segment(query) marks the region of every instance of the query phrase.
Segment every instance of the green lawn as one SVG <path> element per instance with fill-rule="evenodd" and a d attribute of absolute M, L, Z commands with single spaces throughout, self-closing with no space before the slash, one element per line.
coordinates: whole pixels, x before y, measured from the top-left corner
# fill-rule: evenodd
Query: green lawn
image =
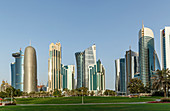
<path fill-rule="evenodd" d="M 66 104 L 81 103 L 81 97 L 57 97 L 59 98 L 55 97 L 57 98 L 26 98 L 16 99 L 16 103 L 19 104 Z M 150 98 L 148 97 L 135 98 L 121 97 L 91 97 L 87 96 L 85 97 L 84 98 L 84 103 L 112 103 L 127 102 L 142 102 L 151 101 L 155 101 L 155 98 L 151 97 Z"/>
<path fill-rule="evenodd" d="M 85 105 L 73 106 L 75 105 L 69 106 L 10 106 L 0 107 L 0 111 L 170 111 L 170 104 L 161 104 L 155 103 L 157 104 L 121 104 L 105 105 Z"/>

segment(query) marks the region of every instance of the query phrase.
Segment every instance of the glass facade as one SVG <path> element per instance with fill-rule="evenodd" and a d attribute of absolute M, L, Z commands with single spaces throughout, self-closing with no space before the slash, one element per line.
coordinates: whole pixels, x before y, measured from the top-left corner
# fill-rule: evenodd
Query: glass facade
<path fill-rule="evenodd" d="M 100 60 L 98 60 L 96 64 L 90 65 L 89 66 L 89 89 L 90 91 L 105 90 L 105 69 L 103 65 L 102 65 Z"/>
<path fill-rule="evenodd" d="M 126 90 L 126 81 L 125 77 L 126 79 L 125 70 L 125 58 L 122 58 L 115 60 L 115 67 L 116 71 L 115 69 L 116 73 L 115 71 L 116 75 L 116 79 L 115 77 L 116 81 L 115 80 L 116 84 L 115 82 L 115 88 L 117 93 L 127 93 L 125 92 Z"/>
<path fill-rule="evenodd" d="M 75 53 L 76 60 L 77 72 L 77 88 L 83 87 L 83 84 L 82 86 L 83 82 L 83 59 L 84 61 L 83 57 L 83 53 L 82 52 L 79 52 Z"/>
<path fill-rule="evenodd" d="M 129 50 L 127 51 L 126 52 L 125 58 L 126 62 L 126 87 L 125 85 L 126 89 L 126 93 L 128 94 L 129 93 L 127 87 L 128 84 L 133 77 L 134 79 L 134 75 L 137 73 L 139 73 L 139 58 L 138 53 L 131 51 L 133 50 Z"/>
<path fill-rule="evenodd" d="M 74 89 L 74 82 L 75 70 L 75 66 L 73 65 L 65 65 L 67 66 L 61 65 L 61 73 L 63 77 L 63 89 L 65 89 L 66 88 L 70 90 Z"/>
<path fill-rule="evenodd" d="M 79 52 L 75 53 L 76 58 L 77 70 L 77 88 L 84 87 L 90 88 L 89 87 L 89 65 L 97 63 L 96 62 L 96 45 L 92 45 L 92 46 L 84 50 L 84 52 Z"/>
<path fill-rule="evenodd" d="M 165 40 L 165 36 L 163 36 L 163 54 L 164 64 L 163 68 L 166 69 L 166 51 Z"/>
<path fill-rule="evenodd" d="M 125 84 L 125 59 L 123 58 L 121 59 L 120 60 L 120 92 L 125 92 L 126 85 Z"/>
<path fill-rule="evenodd" d="M 97 63 L 96 62 L 96 46 L 94 45 L 88 48 L 84 51 L 84 76 L 83 74 L 84 78 L 83 76 L 84 79 L 83 86 L 89 88 L 89 68 L 88 70 L 89 65 Z"/>
<path fill-rule="evenodd" d="M 139 56 L 140 72 L 140 78 L 142 81 L 145 87 L 147 85 L 151 86 L 152 84 L 152 83 L 151 79 L 154 73 L 153 73 L 155 70 L 155 58 L 154 41 L 154 35 L 152 30 L 148 28 L 144 28 L 144 26 L 142 26 L 142 28 L 139 32 Z"/>
<path fill-rule="evenodd" d="M 51 43 L 49 47 L 49 52 L 48 67 L 48 91 L 52 91 L 56 89 L 61 90 L 63 89 L 62 84 L 61 68 L 61 46 L 60 42 L 55 44 L 53 43 Z"/>
<path fill-rule="evenodd" d="M 140 62 L 139 60 L 140 66 L 140 78 L 146 87 L 147 84 L 151 84 L 150 81 L 152 79 L 150 79 L 152 76 L 152 71 L 154 71 L 154 39 L 153 37 L 145 36 L 143 38 L 142 36 L 139 40 L 139 58 Z"/>
<path fill-rule="evenodd" d="M 170 69 L 170 26 L 165 26 L 165 28 L 160 30 L 160 34 L 161 44 L 161 57 L 162 67 L 160 68 L 165 69 Z"/>
<path fill-rule="evenodd" d="M 16 79 L 15 67 L 15 63 L 11 63 L 11 83 L 12 87 L 16 88 L 15 87 L 15 82 L 16 84 L 15 80 L 16 81 L 15 77 Z"/>
<path fill-rule="evenodd" d="M 23 86 L 24 72 L 24 56 L 22 50 L 21 52 L 21 49 L 19 53 L 13 53 L 12 56 L 15 57 L 15 63 L 11 64 L 11 85 L 16 89 L 21 89 L 19 90 L 23 91 Z"/>

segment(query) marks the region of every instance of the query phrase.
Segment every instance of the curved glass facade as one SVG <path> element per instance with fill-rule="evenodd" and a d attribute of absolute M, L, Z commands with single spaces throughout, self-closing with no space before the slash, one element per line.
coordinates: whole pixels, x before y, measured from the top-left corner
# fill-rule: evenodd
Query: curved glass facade
<path fill-rule="evenodd" d="M 23 86 L 24 72 L 24 56 L 22 50 L 21 52 L 21 49 L 19 53 L 15 53 L 14 52 L 13 57 L 15 57 L 15 63 L 12 63 L 11 66 L 11 85 L 16 89 L 21 89 L 19 90 L 23 91 Z"/>
<path fill-rule="evenodd" d="M 160 64 L 156 51 L 155 53 L 155 58 L 154 56 L 155 60 L 155 64 L 154 62 L 155 66 L 154 68 L 156 68 L 153 70 L 157 71 L 155 70 L 161 70 Z"/>
<path fill-rule="evenodd" d="M 84 59 L 83 54 L 82 52 L 77 52 L 76 54 L 75 52 L 76 62 L 77 66 L 76 64 L 77 68 L 77 88 L 78 88 L 82 87 L 83 81 L 83 57 Z"/>
<path fill-rule="evenodd" d="M 140 78 L 145 86 L 148 84 L 152 84 L 150 83 L 151 81 L 150 79 L 152 75 L 152 71 L 154 71 L 154 39 L 153 37 L 145 36 L 144 37 L 140 37 L 139 42 L 139 56 L 140 72 Z"/>

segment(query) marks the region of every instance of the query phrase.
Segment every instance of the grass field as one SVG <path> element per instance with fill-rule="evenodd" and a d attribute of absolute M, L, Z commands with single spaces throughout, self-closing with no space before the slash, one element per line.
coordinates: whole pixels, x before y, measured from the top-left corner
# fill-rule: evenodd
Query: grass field
<path fill-rule="evenodd" d="M 19 104 L 68 104 L 81 103 L 81 97 L 57 97 L 59 98 L 55 97 L 57 98 L 24 98 L 16 99 L 16 103 Z M 148 98 L 150 97 L 133 98 L 123 97 L 94 97 L 96 96 L 92 97 L 87 96 L 85 97 L 84 98 L 84 103 L 113 103 L 128 102 L 142 102 L 151 101 L 155 101 L 156 98 L 152 97 Z"/>
<path fill-rule="evenodd" d="M 73 106 L 75 105 L 69 106 L 60 106 L 62 105 L 58 106 L 10 106 L 0 107 L 0 111 L 80 111 L 78 110 L 83 111 L 170 111 L 170 104 L 161 104 L 155 103 L 157 104 L 121 104 L 105 105 L 85 105 Z"/>

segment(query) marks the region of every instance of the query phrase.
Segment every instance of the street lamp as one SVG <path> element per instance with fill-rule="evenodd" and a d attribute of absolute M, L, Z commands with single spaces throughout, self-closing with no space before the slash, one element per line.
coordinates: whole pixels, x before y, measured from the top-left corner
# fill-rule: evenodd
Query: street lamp
<path fill-rule="evenodd" d="M 84 104 L 83 99 L 83 89 L 82 92 L 82 104 Z"/>

